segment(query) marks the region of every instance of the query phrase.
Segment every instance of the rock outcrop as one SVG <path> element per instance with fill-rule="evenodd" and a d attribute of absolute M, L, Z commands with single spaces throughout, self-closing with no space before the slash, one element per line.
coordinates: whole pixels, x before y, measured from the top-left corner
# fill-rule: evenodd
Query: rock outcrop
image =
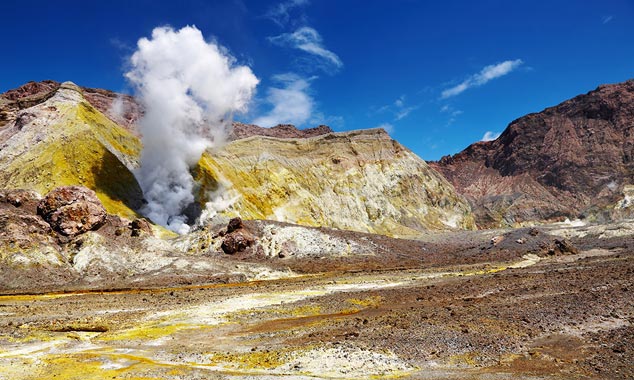
<path fill-rule="evenodd" d="M 632 209 L 623 201 L 634 181 L 634 79 L 620 84 L 606 85 L 538 113 L 530 114 L 512 122 L 496 141 L 476 143 L 454 156 L 447 156 L 432 165 L 452 182 L 458 191 L 471 202 L 479 227 L 517 226 L 528 223 L 561 221 L 567 219 L 602 220 L 632 216 Z"/>
<path fill-rule="evenodd" d="M 473 217 L 466 202 L 445 179 L 414 154 L 392 139 L 382 129 L 374 129 L 341 133 L 330 133 L 309 138 L 277 138 L 262 136 L 254 136 L 234 141 L 218 151 L 209 151 L 204 154 L 197 169 L 197 176 L 202 185 L 200 199 L 214 201 L 219 194 L 223 194 L 225 203 L 233 203 L 223 213 L 230 217 L 239 216 L 245 219 L 265 219 L 311 226 L 320 226 L 398 236 L 415 236 L 428 229 L 468 229 L 474 227 Z"/>
<path fill-rule="evenodd" d="M 279 138 L 310 138 L 334 132 L 330 127 L 323 125 L 313 128 L 303 129 L 299 129 L 290 124 L 281 124 L 270 128 L 266 128 L 251 124 L 246 124 L 238 122 L 234 122 L 232 125 L 232 130 L 229 137 L 230 141 L 256 136 L 265 136 Z"/>
<path fill-rule="evenodd" d="M 29 84 L 0 96 L 0 107 L 6 115 L 5 125 L 0 127 L 0 189 L 29 189 L 45 194 L 57 187 L 71 185 L 80 185 L 94 190 L 108 212 L 131 218 L 136 216 L 135 210 L 142 204 L 141 190 L 131 171 L 137 166 L 137 158 L 141 149 L 141 142 L 134 133 L 113 121 L 90 104 L 79 87 L 69 82 L 58 84 L 53 81 Z"/>
<path fill-rule="evenodd" d="M 73 236 L 99 228 L 106 221 L 106 211 L 96 195 L 94 191 L 80 186 L 67 186 L 57 188 L 50 192 L 42 199 L 37 208 L 38 214 L 42 216 L 54 230 L 66 236 Z"/>

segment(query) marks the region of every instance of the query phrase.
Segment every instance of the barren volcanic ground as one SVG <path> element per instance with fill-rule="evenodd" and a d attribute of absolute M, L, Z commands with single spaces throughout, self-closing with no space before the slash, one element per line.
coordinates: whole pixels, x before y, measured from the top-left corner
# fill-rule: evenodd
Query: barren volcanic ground
<path fill-rule="evenodd" d="M 391 252 L 386 252 L 376 264 L 340 263 L 318 266 L 310 261 L 303 271 L 300 262 L 277 260 L 300 274 L 292 278 L 257 282 L 183 287 L 27 295 L 0 296 L 0 379 L 292 379 L 333 378 L 488 379 L 621 379 L 634 378 L 634 300 L 633 296 L 634 256 L 630 224 L 586 229 L 484 231 L 434 235 L 425 243 L 393 239 Z M 556 235 L 570 237 L 569 241 L 552 237 Z M 387 270 L 371 269 L 379 263 Z M 613 237 L 628 229 L 624 237 Z"/>

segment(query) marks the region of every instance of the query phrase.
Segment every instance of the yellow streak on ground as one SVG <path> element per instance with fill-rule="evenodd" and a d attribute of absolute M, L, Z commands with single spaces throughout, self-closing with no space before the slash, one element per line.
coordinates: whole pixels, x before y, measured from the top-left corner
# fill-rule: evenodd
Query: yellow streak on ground
<path fill-rule="evenodd" d="M 351 298 L 341 305 L 352 305 L 337 314 L 323 314 L 322 306 L 313 304 L 297 306 L 296 302 L 339 292 L 354 292 L 412 284 L 430 278 L 486 275 L 503 271 L 510 268 L 522 268 L 536 264 L 540 259 L 532 254 L 519 262 L 463 272 L 432 273 L 402 277 L 366 276 L 349 281 L 290 292 L 271 292 L 248 294 L 224 301 L 201 305 L 183 310 L 173 310 L 157 314 L 156 318 L 140 323 L 132 321 L 130 328 L 117 331 L 111 331 L 92 337 L 92 341 L 112 345 L 118 342 L 135 341 L 150 343 L 154 340 L 202 329 L 210 329 L 236 321 L 238 315 L 249 319 L 249 315 L 265 315 L 264 320 L 280 320 L 280 317 L 289 316 L 299 318 L 323 315 L 327 317 L 345 314 L 353 314 L 362 310 L 379 306 L 384 301 L 382 297 Z M 31 343 L 33 347 L 15 347 L 0 353 L 0 373 L 12 373 L 11 379 L 31 379 L 40 378 L 45 374 L 62 380 L 115 378 L 144 379 L 135 375 L 161 372 L 165 376 L 168 370 L 178 377 L 181 372 L 197 368 L 204 368 L 225 373 L 236 371 L 240 373 L 263 373 L 286 364 L 296 355 L 309 349 L 305 347 L 278 350 L 245 352 L 211 353 L 209 357 L 210 363 L 162 362 L 153 360 L 142 352 L 137 355 L 125 355 L 106 348 L 89 349 L 71 346 L 73 339 L 66 334 L 43 332 L 34 332 L 29 336 L 13 340 L 14 343 Z M 0 296 L 0 302 L 31 302 L 35 300 L 46 300 L 80 294 L 55 294 Z M 465 365 L 472 366 L 476 364 L 475 353 L 453 356 L 451 362 L 455 365 Z M 408 373 L 391 372 L 387 375 L 391 378 L 406 377 Z M 64 347 L 63 353 L 54 353 L 57 347 Z M 128 293 L 141 293 L 149 290 L 133 290 Z M 29 377 L 21 377 L 20 373 L 36 374 Z M 23 359 L 16 367 L 15 358 Z M 68 353 L 73 349 L 79 349 L 78 353 Z M 1 338 L 8 342 L 12 340 L 6 336 Z M 113 292 L 113 294 L 124 293 L 128 291 Z M 160 292 L 166 289 L 150 290 Z"/>

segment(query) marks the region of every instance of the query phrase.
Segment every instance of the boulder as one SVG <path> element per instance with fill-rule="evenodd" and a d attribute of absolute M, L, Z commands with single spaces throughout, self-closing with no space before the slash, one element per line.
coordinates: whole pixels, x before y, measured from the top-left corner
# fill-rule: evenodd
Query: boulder
<path fill-rule="evenodd" d="M 146 234 L 153 235 L 152 230 L 150 222 L 144 218 L 137 218 L 130 223 L 131 235 L 132 237 L 140 236 L 144 233 Z"/>
<path fill-rule="evenodd" d="M 255 243 L 255 237 L 243 228 L 243 224 L 241 218 L 232 218 L 228 224 L 226 232 L 223 237 L 223 241 L 221 245 L 222 250 L 227 254 L 234 254 L 243 251 Z"/>
<path fill-rule="evenodd" d="M 226 254 L 233 254 L 244 251 L 244 250 L 252 245 L 256 240 L 249 234 L 243 231 L 236 231 L 232 233 L 224 236 L 221 247 Z"/>
<path fill-rule="evenodd" d="M 52 229 L 66 236 L 74 236 L 92 230 L 96 230 L 105 222 L 107 215 L 105 208 L 96 196 L 95 192 L 87 188 L 80 186 L 65 186 L 54 189 L 43 198 L 38 205 L 37 212 L 41 217 L 49 223 Z"/>
<path fill-rule="evenodd" d="M 243 224 L 241 218 L 237 217 L 231 219 L 228 224 L 226 233 L 231 233 L 235 231 L 243 228 Z"/>

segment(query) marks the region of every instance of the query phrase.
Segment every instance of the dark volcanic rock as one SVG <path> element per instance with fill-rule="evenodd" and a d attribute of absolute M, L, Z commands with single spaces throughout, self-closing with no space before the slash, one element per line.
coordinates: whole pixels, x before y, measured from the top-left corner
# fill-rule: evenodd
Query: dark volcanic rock
<path fill-rule="evenodd" d="M 293 125 L 287 124 L 281 124 L 271 128 L 265 128 L 257 126 L 257 125 L 234 122 L 232 126 L 233 128 L 232 132 L 230 136 L 230 140 L 237 140 L 254 136 L 265 136 L 279 138 L 307 138 L 332 133 L 333 131 L 330 127 L 323 125 L 317 127 L 300 130 Z"/>
<path fill-rule="evenodd" d="M 45 196 L 39 204 L 37 210 L 38 214 L 44 218 L 51 226 L 56 231 L 67 236 L 72 236 L 99 228 L 105 222 L 107 214 L 103 206 L 93 191 L 81 186 L 58 187 Z"/>
<path fill-rule="evenodd" d="M 222 250 L 227 254 L 234 254 L 243 251 L 254 243 L 254 239 L 248 234 L 241 231 L 237 231 L 235 232 L 224 236 L 223 241 L 221 245 Z"/>
<path fill-rule="evenodd" d="M 243 223 L 241 219 L 242 218 L 236 217 L 238 218 L 232 218 L 229 222 L 227 228 L 227 233 L 232 233 L 232 232 L 237 230 L 243 228 Z"/>
<path fill-rule="evenodd" d="M 439 161 L 430 165 L 442 173 L 470 201 L 480 227 L 492 227 L 521 224 L 525 222 L 561 221 L 566 218 L 590 217 L 601 220 L 614 217 L 613 205 L 621 198 L 624 186 L 634 184 L 634 79 L 620 84 L 606 85 L 538 113 L 530 114 L 512 122 L 496 141 L 475 143 L 456 155 L 444 157 Z"/>
<path fill-rule="evenodd" d="M 250 232 L 245 229 L 241 218 L 234 218 L 229 221 L 226 232 L 223 236 L 223 240 L 221 246 L 222 250 L 227 254 L 233 254 L 244 251 L 247 248 L 251 246 L 255 243 L 255 237 Z"/>

